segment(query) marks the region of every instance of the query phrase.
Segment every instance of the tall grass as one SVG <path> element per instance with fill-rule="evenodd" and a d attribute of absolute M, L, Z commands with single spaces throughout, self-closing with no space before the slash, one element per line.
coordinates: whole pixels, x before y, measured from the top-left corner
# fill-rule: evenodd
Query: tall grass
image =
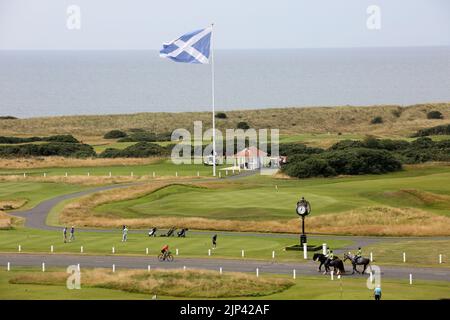
<path fill-rule="evenodd" d="M 221 275 L 217 272 L 202 270 L 157 270 L 149 272 L 144 271 L 129 270 L 114 272 L 104 269 L 82 270 L 81 279 L 81 286 L 95 287 L 120 290 L 130 292 L 188 298 L 217 298 L 263 296 L 281 292 L 295 284 L 290 280 L 272 277 L 257 277 L 242 273 L 225 273 Z M 49 272 L 45 273 L 25 273 L 12 278 L 9 282 L 13 284 L 33 284 L 56 285 L 64 285 L 68 275 L 63 272 Z"/>

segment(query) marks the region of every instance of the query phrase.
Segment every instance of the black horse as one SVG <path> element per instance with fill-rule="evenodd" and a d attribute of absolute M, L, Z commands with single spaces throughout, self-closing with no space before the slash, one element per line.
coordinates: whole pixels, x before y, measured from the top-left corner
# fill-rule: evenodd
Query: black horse
<path fill-rule="evenodd" d="M 321 272 L 321 269 L 322 265 L 325 265 L 325 273 L 329 272 L 330 270 L 330 266 L 333 266 L 335 273 L 337 269 L 337 274 L 345 273 L 345 270 L 343 261 L 336 256 L 333 260 L 329 262 L 329 265 L 325 264 L 328 258 L 323 254 L 321 253 L 315 253 L 313 256 L 313 261 L 319 261 L 320 263 L 318 271 Z"/>

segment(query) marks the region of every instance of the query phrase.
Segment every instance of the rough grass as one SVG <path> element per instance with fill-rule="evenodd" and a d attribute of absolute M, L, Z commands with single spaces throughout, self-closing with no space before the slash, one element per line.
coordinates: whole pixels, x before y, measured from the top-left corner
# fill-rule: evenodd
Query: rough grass
<path fill-rule="evenodd" d="M 139 293 L 188 298 L 214 298 L 266 296 L 284 291 L 293 286 L 294 282 L 286 279 L 271 277 L 257 277 L 241 273 L 226 273 L 221 275 L 217 272 L 198 270 L 183 271 L 179 270 L 158 270 L 149 272 L 132 270 L 120 271 L 113 273 L 109 270 L 101 269 L 82 270 L 81 279 L 82 286 L 121 290 L 127 292 Z M 11 279 L 8 283 L 15 284 L 64 285 L 67 279 L 67 273 L 61 272 L 50 272 L 46 273 L 32 273 L 19 275 Z"/>
<path fill-rule="evenodd" d="M 0 169 L 21 169 L 44 168 L 48 168 L 61 167 L 65 168 L 78 167 L 91 167 L 114 166 L 144 165 L 155 163 L 161 160 L 158 158 L 115 158 L 111 159 L 105 158 L 92 158 L 82 159 L 58 157 L 34 157 L 30 158 L 0 159 Z"/>
<path fill-rule="evenodd" d="M 301 224 L 299 219 L 281 220 L 267 220 L 263 221 L 215 219 L 199 217 L 156 216 L 147 218 L 122 218 L 113 213 L 101 213 L 95 212 L 95 208 L 101 205 L 143 197 L 172 184 L 161 182 L 149 185 L 135 186 L 126 189 L 102 191 L 79 199 L 65 206 L 59 216 L 62 223 L 86 227 L 98 227 L 117 228 L 124 224 L 134 228 L 148 228 L 154 226 L 161 228 L 169 228 L 175 225 L 181 225 L 190 229 L 234 231 L 274 232 L 297 233 Z M 369 207 L 351 210 L 337 214 L 331 214 L 308 217 L 308 232 L 314 233 L 365 235 L 416 236 L 443 236 L 450 235 L 450 217 L 437 215 L 415 208 Z M 207 182 L 197 186 L 206 187 Z"/>
<path fill-rule="evenodd" d="M 0 210 L 6 206 L 11 207 L 11 210 L 20 208 L 21 207 L 25 205 L 28 201 L 27 199 L 20 199 L 2 200 L 0 198 Z"/>
<path fill-rule="evenodd" d="M 248 122 L 254 129 L 265 128 L 278 128 L 282 134 L 316 133 L 358 133 L 365 134 L 370 133 L 377 136 L 396 135 L 404 136 L 412 134 L 419 129 L 442 124 L 450 123 L 450 103 L 435 103 L 433 104 L 423 104 L 404 107 L 394 105 L 366 107 L 333 107 L 291 108 L 227 111 L 227 119 L 216 121 L 218 129 L 234 128 L 238 122 L 243 121 Z M 143 113 L 123 115 L 83 116 L 68 116 L 7 120 L 0 120 L 0 132 L 5 135 L 21 136 L 59 134 L 73 134 L 81 140 L 97 140 L 106 132 L 113 129 L 126 130 L 130 128 L 143 128 L 158 132 L 169 132 L 176 128 L 192 128 L 194 120 L 203 121 L 204 127 L 211 127 L 211 118 L 208 112 L 163 113 Z M 426 114 L 432 110 L 440 111 L 444 116 L 444 120 L 428 120 Z M 370 120 L 377 116 L 382 116 L 383 124 L 371 125 Z"/>

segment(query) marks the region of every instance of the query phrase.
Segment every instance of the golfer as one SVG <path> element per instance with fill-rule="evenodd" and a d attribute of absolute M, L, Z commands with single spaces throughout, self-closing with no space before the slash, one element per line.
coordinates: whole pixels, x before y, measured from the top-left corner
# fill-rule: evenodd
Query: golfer
<path fill-rule="evenodd" d="M 67 241 L 67 227 L 65 226 L 63 230 L 63 240 L 65 244 Z"/>
<path fill-rule="evenodd" d="M 216 248 L 217 234 L 215 234 L 216 235 L 213 235 L 212 239 L 212 243 L 214 250 Z"/>
<path fill-rule="evenodd" d="M 123 230 L 122 241 L 122 242 L 126 242 L 127 240 L 127 236 L 128 230 L 127 226 L 124 226 Z"/>
<path fill-rule="evenodd" d="M 70 235 L 69 242 L 71 242 L 75 240 L 74 231 L 75 233 L 74 228 L 74 226 L 72 226 L 70 231 Z"/>

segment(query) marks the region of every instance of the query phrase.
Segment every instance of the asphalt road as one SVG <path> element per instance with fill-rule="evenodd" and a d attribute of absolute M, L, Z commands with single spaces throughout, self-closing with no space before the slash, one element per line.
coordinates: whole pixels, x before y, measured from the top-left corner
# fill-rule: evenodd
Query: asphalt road
<path fill-rule="evenodd" d="M 46 265 L 46 268 L 53 267 L 66 267 L 79 264 L 81 269 L 84 267 L 94 268 L 111 268 L 114 263 L 116 270 L 125 269 L 143 269 L 147 270 L 148 264 L 153 269 L 183 269 L 184 266 L 188 269 L 199 269 L 218 270 L 222 267 L 223 272 L 256 272 L 257 267 L 260 273 L 283 274 L 292 275 L 295 268 L 297 277 L 317 275 L 322 275 L 317 270 L 319 264 L 310 260 L 302 263 L 261 261 L 242 258 L 243 259 L 185 258 L 176 256 L 173 262 L 159 262 L 156 257 L 128 256 L 100 256 L 96 255 L 34 254 L 12 253 L 10 254 L 0 254 L 0 265 L 6 266 L 9 261 L 12 270 L 16 266 L 24 266 L 41 268 L 43 261 Z M 443 281 L 450 281 L 450 270 L 441 268 L 414 268 L 385 266 L 381 266 L 381 274 L 382 278 L 390 278 L 401 279 L 408 283 L 410 274 L 414 275 L 412 279 Z M 368 277 L 368 275 L 351 275 L 351 264 L 345 264 L 346 272 L 345 276 L 352 277 Z"/>

